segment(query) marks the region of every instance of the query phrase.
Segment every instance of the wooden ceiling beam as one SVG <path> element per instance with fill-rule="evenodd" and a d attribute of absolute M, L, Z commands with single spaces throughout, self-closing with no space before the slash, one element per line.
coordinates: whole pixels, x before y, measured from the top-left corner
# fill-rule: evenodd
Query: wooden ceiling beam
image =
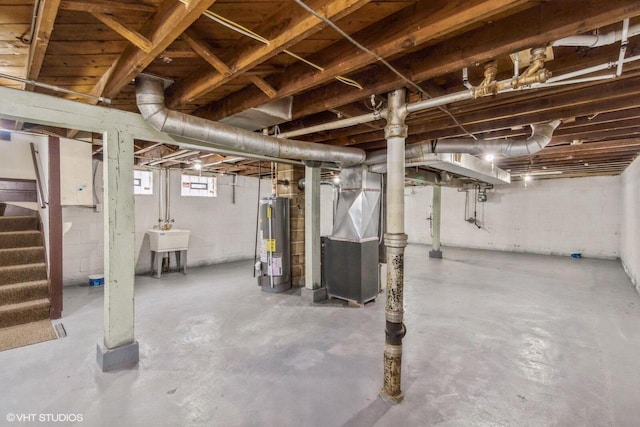
<path fill-rule="evenodd" d="M 630 2 L 626 0 L 613 0 L 605 2 L 598 0 L 583 0 L 580 8 L 575 8 L 575 0 L 560 0 L 551 2 L 542 2 L 537 6 L 493 23 L 490 28 L 484 27 L 452 38 L 394 61 L 391 64 L 415 82 L 421 82 L 490 60 L 502 56 L 538 45 L 542 45 L 558 39 L 618 22 L 625 18 L 640 15 L 640 2 Z M 364 90 L 357 90 L 338 83 L 333 83 L 307 92 L 295 98 L 293 114 L 297 118 L 361 100 L 373 94 L 384 94 L 403 85 L 396 75 L 381 64 L 350 76 L 359 82 L 364 86 Z M 225 109 L 232 112 L 238 100 L 231 98 L 224 101 Z"/>
<path fill-rule="evenodd" d="M 114 63 L 111 71 L 103 76 L 106 83 L 102 82 L 96 85 L 100 95 L 109 98 L 113 98 L 141 72 L 188 28 L 213 4 L 216 0 L 190 0 L 187 5 L 175 0 L 165 0 L 155 17 L 150 22 L 148 32 L 142 31 L 152 43 L 151 51 L 147 52 L 128 47 Z M 100 90 L 101 85 L 104 89 Z"/>
<path fill-rule="evenodd" d="M 200 68 L 177 84 L 168 91 L 168 104 L 172 109 L 191 101 L 226 83 L 257 65 L 260 64 L 298 42 L 323 29 L 326 25 L 317 18 L 309 14 L 302 13 L 300 8 L 287 4 L 277 11 L 253 31 L 269 40 L 269 44 L 265 44 L 256 48 L 254 40 L 248 40 L 236 49 L 237 53 L 230 63 L 230 68 L 234 71 L 232 75 L 226 75 L 222 73 L 212 74 L 209 68 Z M 371 0 L 312 0 L 309 5 L 315 8 L 322 8 L 324 15 L 330 19 L 339 19 L 357 10 Z M 268 94 L 260 93 L 268 98 Z"/>
<path fill-rule="evenodd" d="M 150 34 L 149 40 L 151 40 L 152 45 L 148 52 L 128 46 L 103 74 L 92 90 L 91 95 L 98 97 L 113 98 L 155 59 L 159 55 L 194 22 L 200 17 L 202 13 L 217 0 L 191 0 L 188 5 L 172 0 L 165 0 L 155 17 L 144 26 L 142 32 Z M 78 133 L 75 129 L 68 132 L 67 137 L 72 138 Z M 81 101 L 93 104 L 97 103 L 97 99 L 83 99 Z"/>
<path fill-rule="evenodd" d="M 553 134 L 557 136 L 566 138 L 575 136 L 578 139 L 589 139 L 591 134 L 600 134 L 604 132 L 623 131 L 621 130 L 637 128 L 640 124 L 640 119 L 637 117 L 631 117 L 627 118 L 614 121 L 609 121 L 601 123 L 590 123 L 580 126 L 568 127 L 564 126 Z"/>
<path fill-rule="evenodd" d="M 60 9 L 63 10 L 76 11 L 92 13 L 113 14 L 121 13 L 129 15 L 134 14 L 147 14 L 156 12 L 156 7 L 151 5 L 131 3 L 125 3 L 116 1 L 96 0 L 89 1 L 73 0 L 62 0 L 60 3 Z"/>
<path fill-rule="evenodd" d="M 45 55 L 48 47 L 55 20 L 60 6 L 60 0 L 41 0 L 34 32 L 34 38 L 31 42 L 29 52 L 29 56 L 26 73 L 26 78 L 32 80 L 37 80 L 40 74 Z M 26 90 L 33 90 L 33 87 L 27 87 Z"/>
<path fill-rule="evenodd" d="M 606 115 L 605 109 L 611 109 L 611 113 L 615 114 L 616 120 L 607 118 L 601 122 L 586 122 L 576 127 L 575 122 L 565 123 L 554 133 L 555 141 L 570 141 L 574 138 L 580 139 L 580 135 L 589 135 L 589 132 L 602 132 L 631 127 L 640 122 L 640 118 L 636 112 L 639 108 L 632 105 L 640 105 L 640 101 L 636 99 L 639 94 L 632 94 L 627 98 L 623 98 L 616 101 L 599 100 L 579 107 L 569 113 L 578 114 L 582 117 L 599 113 Z M 468 123 L 464 126 L 479 137 L 492 139 L 504 137 L 528 137 L 530 133 L 529 123 L 535 123 L 552 120 L 557 113 L 552 107 L 541 113 L 534 111 L 527 115 L 516 117 L 521 111 L 523 105 L 514 104 L 514 118 L 491 119 L 478 123 Z M 408 143 L 416 142 L 422 140 L 449 137 L 465 137 L 456 125 L 442 116 L 442 119 L 429 120 L 409 126 L 409 134 Z M 363 131 L 352 135 L 345 134 L 339 137 L 321 135 L 311 140 L 318 143 L 322 139 L 333 145 L 359 145 L 379 141 L 382 134 L 378 132 Z M 554 106 L 564 112 L 563 117 L 567 114 L 566 109 L 571 108 L 559 102 Z M 470 118 L 473 113 L 461 113 L 461 119 Z M 511 129 L 514 125 L 521 126 L 521 130 Z M 528 100 L 522 100 L 523 104 L 527 104 Z M 491 110 L 486 112 L 490 118 Z"/>
<path fill-rule="evenodd" d="M 277 91 L 267 82 L 262 78 L 256 75 L 249 75 L 248 78 L 251 82 L 270 98 L 273 99 L 277 97 Z"/>
<path fill-rule="evenodd" d="M 135 151 L 134 153 L 135 155 L 139 155 L 145 153 L 154 149 L 164 144 L 162 143 L 152 143 L 148 145 Z"/>
<path fill-rule="evenodd" d="M 571 133 L 561 133 L 557 135 L 556 140 L 567 141 L 578 139 L 582 141 L 597 141 L 612 138 L 631 138 L 640 136 L 640 126 L 633 126 L 629 127 L 623 127 L 604 130 L 592 129 L 594 130 L 587 130 L 577 133 L 569 132 Z"/>
<path fill-rule="evenodd" d="M 445 0 L 437 1 L 421 1 L 355 34 L 353 38 L 382 58 L 388 58 L 415 48 L 420 45 L 449 34 L 467 26 L 476 24 L 493 15 L 525 3 L 520 0 L 476 0 L 455 4 Z M 313 62 L 319 64 L 324 69 L 311 72 L 308 65 L 300 63 L 293 65 L 285 75 L 276 76 L 268 82 L 278 91 L 279 98 L 296 94 L 332 80 L 338 75 L 345 75 L 376 62 L 377 58 L 354 47 L 352 43 L 346 40 L 342 40 L 307 58 Z M 237 92 L 219 103 L 205 117 L 216 120 L 260 105 L 270 101 L 265 95 L 250 87 Z M 188 93 L 179 87 L 172 94 L 170 106 L 175 106 L 188 101 L 206 92 L 202 91 L 193 91 Z"/>
<path fill-rule="evenodd" d="M 597 142 L 591 142 L 575 145 L 566 145 L 547 147 L 542 153 L 555 153 L 566 154 L 574 152 L 577 149 L 589 151 L 619 149 L 636 148 L 640 148 L 640 137 L 624 139 L 619 139 Z"/>
<path fill-rule="evenodd" d="M 150 52 L 152 48 L 152 42 L 141 34 L 129 28 L 120 22 L 114 17 L 111 15 L 95 12 L 91 12 L 92 15 L 108 27 L 123 37 L 131 43 L 146 53 Z"/>
<path fill-rule="evenodd" d="M 610 159 L 622 156 L 635 155 L 640 151 L 640 147 L 637 145 L 621 148 L 617 147 L 609 148 L 589 149 L 583 150 L 579 148 L 581 146 L 572 146 L 573 150 L 569 152 L 546 154 L 546 149 L 542 151 L 540 155 L 533 156 L 535 161 L 546 160 L 544 161 L 569 160 L 590 161 Z"/>
<path fill-rule="evenodd" d="M 221 74 L 229 77 L 232 73 L 231 69 L 223 62 L 201 38 L 193 29 L 187 29 L 182 35 L 181 37 L 193 50 L 195 52 Z"/>

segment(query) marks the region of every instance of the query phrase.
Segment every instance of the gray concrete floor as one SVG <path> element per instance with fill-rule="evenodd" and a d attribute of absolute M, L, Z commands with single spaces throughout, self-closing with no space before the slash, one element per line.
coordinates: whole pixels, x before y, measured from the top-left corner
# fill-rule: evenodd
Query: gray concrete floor
<path fill-rule="evenodd" d="M 193 269 L 187 277 L 174 272 L 159 280 L 139 276 L 136 285 L 136 336 L 140 343 L 141 360 L 137 369 L 101 374 L 95 362 L 95 345 L 102 337 L 102 290 L 85 287 L 65 287 L 64 323 L 69 337 L 0 353 L 0 425 L 4 425 L 6 414 L 82 414 L 82 426 L 628 426 L 640 426 L 640 298 L 617 262 L 445 248 L 443 260 L 430 260 L 427 246 L 407 247 L 405 305 L 408 334 L 405 340 L 403 388 L 406 398 L 400 405 L 390 406 L 376 397 L 381 384 L 384 331 L 384 295 L 363 308 L 351 308 L 335 302 L 310 307 L 301 301 L 298 290 L 283 294 L 265 294 L 254 283 L 250 261 Z"/>

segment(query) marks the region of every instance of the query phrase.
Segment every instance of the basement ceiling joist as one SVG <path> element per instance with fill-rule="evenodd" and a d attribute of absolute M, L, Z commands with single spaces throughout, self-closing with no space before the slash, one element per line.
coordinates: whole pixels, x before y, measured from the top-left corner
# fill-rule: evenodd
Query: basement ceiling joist
<path fill-rule="evenodd" d="M 484 63 L 496 60 L 499 80 L 513 74 L 510 54 L 575 35 L 622 31 L 622 21 L 628 18 L 632 27 L 640 24 L 640 3 L 634 0 L 582 0 L 577 8 L 575 0 L 534 1 L 518 0 L 471 0 L 463 2 L 437 0 L 304 0 L 309 7 L 331 20 L 349 36 L 393 65 L 397 74 L 291 0 L 116 0 L 40 0 L 35 27 L 30 28 L 35 5 L 34 0 L 0 0 L 0 73 L 34 80 L 78 92 L 112 99 L 108 107 L 137 112 L 132 79 L 143 71 L 175 81 L 167 90 L 169 104 L 183 112 L 218 120 L 275 99 L 293 96 L 292 121 L 279 124 L 282 132 L 370 112 L 371 94 L 375 103 L 384 102 L 388 91 L 406 86 L 413 101 L 463 90 L 461 72 L 467 66 L 471 83 L 480 83 Z M 518 173 L 542 167 L 564 172 L 550 177 L 618 174 L 637 156 L 640 127 L 640 61 L 625 64 L 622 75 L 614 79 L 546 89 L 515 92 L 445 105 L 445 111 L 434 109 L 409 116 L 409 142 L 465 136 L 467 131 L 479 138 L 527 137 L 530 123 L 564 119 L 547 148 L 528 159 L 495 159 L 498 165 Z M 554 76 L 619 59 L 620 42 L 600 47 L 555 47 L 546 67 Z M 326 144 L 355 146 L 371 151 L 385 146 L 383 135 L 384 120 L 353 127 L 308 135 L 298 138 Z M 138 163 L 150 163 L 176 152 L 178 147 L 137 142 Z M 27 85 L 8 79 L 0 79 L 0 84 L 95 103 L 92 99 Z M 251 160 L 211 166 L 235 173 L 258 174 L 258 164 Z M 640 55 L 640 35 L 630 38 L 625 57 Z M 562 156 L 586 157 L 581 169 Z M 236 25 L 255 35 L 252 39 L 228 27 Z M 185 166 L 182 157 L 161 165 Z M 211 17 L 226 20 L 225 27 Z M 31 125 L 15 122 L 14 127 Z"/>

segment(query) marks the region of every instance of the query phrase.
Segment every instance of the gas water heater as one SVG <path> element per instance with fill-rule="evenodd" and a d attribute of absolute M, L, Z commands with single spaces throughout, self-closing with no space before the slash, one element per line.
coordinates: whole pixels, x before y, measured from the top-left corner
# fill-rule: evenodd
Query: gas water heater
<path fill-rule="evenodd" d="M 255 268 L 259 272 L 258 283 L 264 291 L 273 293 L 286 291 L 291 288 L 290 240 L 289 211 L 289 198 L 270 196 L 260 200 L 259 209 L 259 231 L 260 259 Z"/>

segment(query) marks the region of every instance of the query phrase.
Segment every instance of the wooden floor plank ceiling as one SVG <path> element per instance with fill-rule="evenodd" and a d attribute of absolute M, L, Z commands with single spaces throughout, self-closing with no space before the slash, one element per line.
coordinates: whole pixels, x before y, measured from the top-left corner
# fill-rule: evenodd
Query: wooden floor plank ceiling
<path fill-rule="evenodd" d="M 292 119 L 277 126 L 284 132 L 369 112 L 373 103 L 384 103 L 387 91 L 406 86 L 412 101 L 463 91 L 462 69 L 467 67 L 471 84 L 481 83 L 485 63 L 496 61 L 499 81 L 513 76 L 513 62 L 509 55 L 574 35 L 621 32 L 623 19 L 629 19 L 632 27 L 640 24 L 640 3 L 636 0 L 470 0 L 462 1 L 440 0 L 305 0 L 307 6 L 329 19 L 352 38 L 390 63 L 406 80 L 292 1 L 263 0 L 243 1 L 221 0 L 0 0 L 0 73 L 52 85 L 93 96 L 70 95 L 0 77 L 0 84 L 96 104 L 98 96 L 110 99 L 109 107 L 137 112 L 132 79 L 144 71 L 173 81 L 166 91 L 169 107 L 215 121 L 280 98 L 293 97 Z M 452 137 L 501 138 L 527 138 L 531 124 L 563 119 L 548 148 L 525 158 L 495 158 L 496 165 L 512 172 L 515 178 L 530 173 L 546 178 L 620 174 L 640 151 L 640 65 L 640 61 L 625 64 L 621 77 L 542 89 L 511 92 L 451 104 L 409 116 L 409 143 Z M 137 164 L 144 165 L 166 158 L 162 166 L 190 168 L 198 158 L 208 171 L 257 175 L 258 162 L 201 152 L 183 152 L 177 147 L 136 140 Z M 555 76 L 618 60 L 621 42 L 599 47 L 554 46 L 545 67 Z M 382 121 L 302 136 L 296 139 L 373 150 L 385 147 Z M 86 138 L 75 130 L 45 129 L 26 123 L 14 123 L 15 127 Z M 629 37 L 625 58 L 640 55 L 640 36 Z M 220 23 L 220 18 L 253 34 L 253 39 Z M 100 135 L 93 135 L 97 154 L 100 150 Z M 359 88 L 344 83 L 345 79 L 357 83 Z"/>

